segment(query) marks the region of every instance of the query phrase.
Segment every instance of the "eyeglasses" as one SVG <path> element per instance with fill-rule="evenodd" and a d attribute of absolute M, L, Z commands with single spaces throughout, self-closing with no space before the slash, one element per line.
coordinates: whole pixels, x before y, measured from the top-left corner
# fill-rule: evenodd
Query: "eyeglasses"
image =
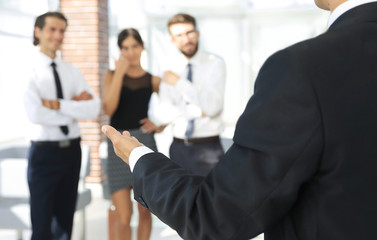
<path fill-rule="evenodd" d="M 190 39 L 194 39 L 192 38 L 196 37 L 197 30 L 195 29 L 182 33 L 174 35 L 173 36 L 175 39 L 179 41 L 185 38 L 186 37 Z"/>

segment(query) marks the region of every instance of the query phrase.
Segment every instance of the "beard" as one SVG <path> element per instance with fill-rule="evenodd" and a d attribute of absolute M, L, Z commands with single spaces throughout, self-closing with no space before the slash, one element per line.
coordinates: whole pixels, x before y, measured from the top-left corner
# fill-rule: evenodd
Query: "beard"
<path fill-rule="evenodd" d="M 181 53 L 186 57 L 188 58 L 192 58 L 196 53 L 198 51 L 198 47 L 199 43 L 197 43 L 194 49 L 192 50 L 194 51 L 188 52 L 180 49 Z"/>

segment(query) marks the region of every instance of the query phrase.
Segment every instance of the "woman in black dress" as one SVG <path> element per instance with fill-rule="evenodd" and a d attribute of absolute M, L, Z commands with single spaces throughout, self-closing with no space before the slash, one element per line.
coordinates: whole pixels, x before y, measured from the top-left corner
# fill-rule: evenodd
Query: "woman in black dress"
<path fill-rule="evenodd" d="M 141 55 L 144 49 L 144 45 L 141 37 L 137 30 L 130 28 L 120 32 L 118 36 L 118 45 L 120 49 L 120 57 L 115 63 L 115 71 L 108 71 L 105 78 L 105 88 L 104 105 L 105 113 L 111 117 L 110 124 L 120 132 L 126 130 L 136 137 L 151 149 L 156 151 L 156 144 L 154 138 L 154 132 L 160 132 L 164 127 L 158 127 L 148 119 L 147 113 L 149 100 L 153 92 L 158 92 L 159 86 L 161 79 L 145 71 L 142 67 L 140 61 Z M 107 171 L 112 202 L 115 207 L 116 219 L 117 224 L 115 225 L 116 233 L 118 239 L 131 239 L 131 230 L 130 223 L 132 212 L 131 190 L 132 186 L 132 175 L 129 166 L 115 155 L 111 141 L 108 141 L 108 152 Z M 152 221 L 150 212 L 138 203 L 139 221 L 137 235 L 137 240 L 148 240 L 151 232 Z"/>

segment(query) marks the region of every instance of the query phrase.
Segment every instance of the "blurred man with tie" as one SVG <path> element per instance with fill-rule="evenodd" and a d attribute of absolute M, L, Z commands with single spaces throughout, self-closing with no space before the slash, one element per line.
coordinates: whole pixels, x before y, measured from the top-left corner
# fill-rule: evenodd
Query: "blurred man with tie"
<path fill-rule="evenodd" d="M 170 148 L 170 156 L 173 161 L 197 175 L 205 176 L 217 163 L 224 153 L 219 136 L 223 129 L 223 124 L 221 118 L 223 107 L 223 103 L 225 84 L 225 64 L 223 60 L 213 54 L 203 52 L 198 49 L 199 35 L 195 18 L 187 14 L 180 13 L 172 17 L 167 24 L 172 41 L 180 52 L 179 56 L 174 60 L 170 70 L 164 72 L 163 81 L 160 87 L 160 97 L 162 102 L 168 102 L 174 106 L 175 111 L 168 112 L 172 116 L 173 142 Z"/>
<path fill-rule="evenodd" d="M 30 132 L 31 146 L 29 151 L 28 178 L 30 193 L 30 198 L 32 229 L 32 239 L 44 240 L 57 239 L 61 240 L 70 239 L 72 230 L 73 217 L 76 203 L 78 182 L 81 163 L 80 131 L 77 119 L 92 119 L 98 116 L 100 108 L 100 100 L 92 91 L 77 68 L 57 57 L 57 52 L 62 45 L 67 24 L 67 19 L 60 12 L 48 12 L 36 18 L 34 29 L 34 45 L 39 45 L 39 50 L 31 63 L 28 82 L 25 90 L 24 101 L 27 114 L 31 123 Z"/>

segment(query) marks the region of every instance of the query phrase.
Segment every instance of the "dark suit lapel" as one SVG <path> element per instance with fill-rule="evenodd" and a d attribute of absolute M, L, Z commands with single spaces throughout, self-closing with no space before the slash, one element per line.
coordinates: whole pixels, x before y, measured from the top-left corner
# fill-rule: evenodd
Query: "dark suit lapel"
<path fill-rule="evenodd" d="M 351 24 L 355 24 L 365 22 L 377 22 L 377 2 L 374 2 L 370 3 L 364 4 L 349 10 L 342 15 L 330 26 L 329 31 L 335 30 L 346 26 Z"/>

